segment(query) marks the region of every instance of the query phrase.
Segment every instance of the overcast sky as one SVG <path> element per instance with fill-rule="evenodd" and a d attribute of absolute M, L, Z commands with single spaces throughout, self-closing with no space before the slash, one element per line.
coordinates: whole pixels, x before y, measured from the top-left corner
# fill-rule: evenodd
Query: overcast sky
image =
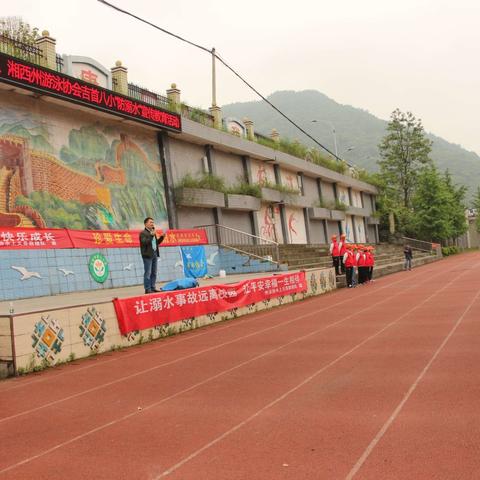
<path fill-rule="evenodd" d="M 209 48 L 216 47 L 217 52 L 265 95 L 281 90 L 316 89 L 340 103 L 362 108 L 385 120 L 396 107 L 411 111 L 422 120 L 426 130 L 480 154 L 480 136 L 477 131 L 480 96 L 478 91 L 480 84 L 480 0 L 295 0 L 246 0 L 238 1 L 212 0 L 108 0 L 177 34 Z M 182 100 L 194 106 L 208 107 L 211 101 L 211 60 L 209 55 L 117 12 L 94 0 L 0 0 L 2 16 L 18 15 L 41 30 L 46 29 L 57 39 L 57 52 L 89 56 L 110 68 L 119 58 L 129 70 L 129 80 L 162 94 L 174 81 L 182 92 Z M 257 99 L 253 93 L 224 68 L 217 65 L 217 104 Z"/>

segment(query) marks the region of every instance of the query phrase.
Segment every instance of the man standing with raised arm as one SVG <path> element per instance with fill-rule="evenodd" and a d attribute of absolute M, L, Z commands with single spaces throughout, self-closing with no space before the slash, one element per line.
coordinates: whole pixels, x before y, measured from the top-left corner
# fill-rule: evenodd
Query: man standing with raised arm
<path fill-rule="evenodd" d="M 165 235 L 161 230 L 157 231 L 155 229 L 154 221 L 151 217 L 147 217 L 144 221 L 145 229 L 139 234 L 140 249 L 144 265 L 144 282 L 145 294 L 157 292 L 156 286 L 157 268 L 159 253 L 159 245 L 163 242 Z"/>

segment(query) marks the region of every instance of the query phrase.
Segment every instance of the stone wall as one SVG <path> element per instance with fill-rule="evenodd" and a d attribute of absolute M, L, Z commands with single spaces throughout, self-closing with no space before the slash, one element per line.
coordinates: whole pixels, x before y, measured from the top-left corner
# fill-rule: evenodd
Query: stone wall
<path fill-rule="evenodd" d="M 333 269 L 318 269 L 306 271 L 308 291 L 301 294 L 291 294 L 232 310 L 187 319 L 168 325 L 164 325 L 141 331 L 132 332 L 124 336 L 120 334 L 112 302 L 84 305 L 13 316 L 15 355 L 13 360 L 8 319 L 0 317 L 0 359 L 14 361 L 18 373 L 27 372 L 53 365 L 137 344 L 159 339 L 170 335 L 190 330 L 206 325 L 287 304 L 311 296 L 323 294 L 336 288 L 336 281 Z"/>

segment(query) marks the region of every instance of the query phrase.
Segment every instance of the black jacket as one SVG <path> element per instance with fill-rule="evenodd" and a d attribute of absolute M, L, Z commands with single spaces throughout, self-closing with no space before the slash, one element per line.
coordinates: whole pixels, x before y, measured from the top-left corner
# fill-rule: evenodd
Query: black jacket
<path fill-rule="evenodd" d="M 159 245 L 164 241 L 165 235 L 160 236 L 157 240 L 157 247 L 155 253 L 152 246 L 152 237 L 154 236 L 148 229 L 144 229 L 140 234 L 139 237 L 141 254 L 143 258 L 153 258 L 154 254 L 158 257 L 159 255 Z"/>

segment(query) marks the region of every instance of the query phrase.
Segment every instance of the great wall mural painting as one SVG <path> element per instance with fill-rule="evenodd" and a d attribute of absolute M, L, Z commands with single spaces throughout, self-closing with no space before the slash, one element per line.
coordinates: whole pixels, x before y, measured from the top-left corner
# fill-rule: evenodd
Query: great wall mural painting
<path fill-rule="evenodd" d="M 39 227 L 85 229 L 128 229 L 143 226 L 143 217 L 152 215 L 157 223 L 166 227 L 167 217 L 164 199 L 163 181 L 155 133 L 129 126 L 124 128 L 102 121 L 92 115 L 70 109 L 66 110 L 46 102 L 29 97 L 14 103 L 10 101 L 5 93 L 0 93 L 0 227 Z"/>

